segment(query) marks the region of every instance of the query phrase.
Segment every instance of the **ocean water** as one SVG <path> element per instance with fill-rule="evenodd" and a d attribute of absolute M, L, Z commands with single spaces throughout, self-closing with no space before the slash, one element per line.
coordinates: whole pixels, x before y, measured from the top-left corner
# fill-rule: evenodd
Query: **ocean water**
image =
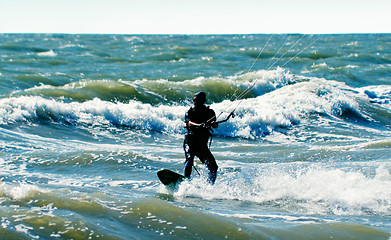
<path fill-rule="evenodd" d="M 335 35 L 103 35 L 20 34 L 0 34 L 0 239 L 391 239 L 391 34 Z M 194 173 L 191 181 L 185 181 L 174 190 L 165 188 L 158 180 L 155 172 L 164 168 L 182 173 L 184 166 L 183 141 L 185 112 L 192 104 L 192 94 L 202 90 L 208 94 L 207 102 L 216 112 L 220 121 L 235 109 L 235 116 L 215 130 L 211 148 L 219 166 L 217 182 L 212 186 L 206 183 L 206 168 L 198 161 L 196 166 L 201 176 Z"/>

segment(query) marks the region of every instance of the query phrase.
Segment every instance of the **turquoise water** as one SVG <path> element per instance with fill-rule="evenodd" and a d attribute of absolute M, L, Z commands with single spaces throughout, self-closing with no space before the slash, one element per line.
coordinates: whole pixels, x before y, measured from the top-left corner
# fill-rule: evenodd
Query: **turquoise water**
<path fill-rule="evenodd" d="M 0 35 L 0 239 L 289 239 L 390 239 L 391 234 L 391 34 L 357 35 L 213 35 L 192 36 L 184 35 L 100 35 L 5 34 Z M 158 182 L 156 171 L 165 168 L 182 173 L 184 165 L 183 143 L 185 111 L 192 105 L 192 95 L 201 90 L 208 94 L 208 103 L 222 120 L 234 109 L 236 116 L 216 129 L 211 148 L 220 166 L 215 186 L 206 184 L 206 171 L 201 162 L 196 163 L 201 176 L 194 173 L 192 181 L 183 182 L 174 192 Z M 248 87 L 252 90 L 243 98 L 239 97 Z"/>

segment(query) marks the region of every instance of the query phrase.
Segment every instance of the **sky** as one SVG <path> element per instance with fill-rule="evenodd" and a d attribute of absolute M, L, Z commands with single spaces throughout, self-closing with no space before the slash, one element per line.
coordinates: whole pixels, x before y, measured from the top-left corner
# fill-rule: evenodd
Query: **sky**
<path fill-rule="evenodd" d="M 94 33 L 137 34 L 238 34 L 261 33 L 369 33 L 391 33 L 391 0 L 248 0 L 89 0 L 0 0 L 0 33 Z"/>

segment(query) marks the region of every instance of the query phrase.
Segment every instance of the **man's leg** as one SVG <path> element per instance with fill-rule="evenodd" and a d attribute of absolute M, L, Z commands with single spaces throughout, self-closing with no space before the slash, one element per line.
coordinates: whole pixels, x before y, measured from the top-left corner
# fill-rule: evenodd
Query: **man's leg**
<path fill-rule="evenodd" d="M 191 176 L 192 170 L 194 159 L 194 155 L 192 155 L 188 154 L 190 155 L 186 157 L 187 159 L 185 164 L 185 168 L 184 173 L 185 177 L 189 178 Z"/>
<path fill-rule="evenodd" d="M 185 177 L 189 178 L 191 176 L 193 163 L 194 163 L 194 158 L 195 156 L 191 151 L 190 147 L 188 143 L 188 139 L 186 136 L 184 143 L 184 149 L 186 161 L 185 164 L 185 168 L 184 173 Z"/>
<path fill-rule="evenodd" d="M 208 182 L 212 184 L 212 185 L 214 184 L 217 177 L 217 173 L 218 167 L 214 157 L 208 148 L 207 148 L 203 150 L 199 157 L 203 163 L 205 163 L 209 171 L 208 178 Z"/>

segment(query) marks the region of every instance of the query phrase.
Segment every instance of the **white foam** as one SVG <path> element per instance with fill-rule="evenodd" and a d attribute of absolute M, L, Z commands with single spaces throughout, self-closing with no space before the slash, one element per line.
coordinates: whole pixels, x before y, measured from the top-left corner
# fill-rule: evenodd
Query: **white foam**
<path fill-rule="evenodd" d="M 391 86 L 389 85 L 381 85 L 377 86 L 371 86 L 360 88 L 358 90 L 361 94 L 367 98 L 370 102 L 375 103 L 376 103 L 391 110 Z"/>
<path fill-rule="evenodd" d="M 240 105 L 227 101 L 212 105 L 212 108 L 218 111 L 231 112 L 237 105 L 236 114 L 236 118 L 231 119 L 226 125 L 229 127 L 217 129 L 217 132 L 224 135 L 237 136 L 249 138 L 255 138 L 269 132 L 276 127 L 287 127 L 307 121 L 308 117 L 312 114 L 324 114 L 334 116 L 339 116 L 347 109 L 351 109 L 358 112 L 358 104 L 355 100 L 353 92 L 342 90 L 348 86 L 341 83 L 319 79 L 315 79 L 311 81 L 298 83 L 286 86 L 264 95 L 255 98 L 243 100 Z M 230 133 L 224 133 L 220 131 L 227 131 L 227 129 L 235 129 Z"/>
<path fill-rule="evenodd" d="M 313 114 L 322 114 L 339 117 L 347 108 L 361 115 L 357 99 L 358 95 L 343 83 L 321 79 L 313 79 L 309 81 L 300 82 L 290 85 L 286 83 L 292 77 L 280 77 L 282 81 L 274 80 L 272 85 L 270 81 L 266 83 L 274 90 L 267 93 L 265 85 L 256 91 L 266 91 L 266 93 L 254 98 L 233 101 L 227 100 L 211 105 L 218 116 L 221 111 L 223 117 L 236 108 L 236 117 L 221 125 L 216 131 L 218 135 L 249 138 L 258 138 L 270 133 L 276 128 L 285 128 L 308 121 L 309 117 Z M 23 96 L 0 99 L 0 124 L 7 124 L 22 121 L 29 121 L 41 118 L 50 120 L 91 125 L 121 125 L 173 134 L 180 134 L 184 132 L 183 125 L 184 115 L 190 106 L 177 104 L 167 105 L 153 105 L 136 101 L 125 103 L 103 101 L 97 98 L 84 102 L 66 102 L 62 100 L 47 99 L 37 96 Z M 269 71 L 260 75 L 271 74 L 270 79 L 277 79 L 275 75 L 282 76 L 282 73 Z M 259 86 L 266 82 L 259 81 Z M 250 82 L 245 80 L 244 83 L 249 84 Z M 196 80 L 191 80 L 194 85 Z"/>
<path fill-rule="evenodd" d="M 49 57 L 57 56 L 57 54 L 52 50 L 50 50 L 46 52 L 40 52 L 36 54 L 39 56 L 51 56 Z"/>
<path fill-rule="evenodd" d="M 365 173 L 365 165 L 357 168 L 341 169 L 319 164 L 310 165 L 306 164 L 295 166 L 291 164 L 259 164 L 248 166 L 240 172 L 228 172 L 220 173 L 214 186 L 209 185 L 201 178 L 196 178 L 190 182 L 183 182 L 174 196 L 181 197 L 197 197 L 208 200 L 215 199 L 224 199 L 254 202 L 260 204 L 273 202 L 280 203 L 280 209 L 295 213 L 305 211 L 306 214 L 327 214 L 332 213 L 338 215 L 351 215 L 372 214 L 391 214 L 390 206 L 391 202 L 391 180 L 390 173 L 391 165 L 387 163 L 377 163 L 371 166 L 376 168 L 376 172 Z"/>
<path fill-rule="evenodd" d="M 18 200 L 26 198 L 31 192 L 33 192 L 40 191 L 38 187 L 37 186 L 25 183 L 19 183 L 19 185 L 12 185 L 2 182 L 4 183 L 0 183 L 0 191 L 8 197 L 14 200 Z"/>
<path fill-rule="evenodd" d="M 96 98 L 90 101 L 80 103 L 76 102 L 66 103 L 61 101 L 51 100 L 36 96 L 32 97 L 24 97 L 0 99 L 0 124 L 5 124 L 20 121 L 27 121 L 31 119 L 36 119 L 40 117 L 44 117 L 57 119 L 72 122 L 76 122 L 90 124 L 106 125 L 110 123 L 160 131 L 173 132 L 180 132 L 183 125 L 182 120 L 186 108 L 179 106 L 165 106 L 167 105 L 154 106 L 133 101 L 129 102 L 128 104 L 107 102 Z"/>

